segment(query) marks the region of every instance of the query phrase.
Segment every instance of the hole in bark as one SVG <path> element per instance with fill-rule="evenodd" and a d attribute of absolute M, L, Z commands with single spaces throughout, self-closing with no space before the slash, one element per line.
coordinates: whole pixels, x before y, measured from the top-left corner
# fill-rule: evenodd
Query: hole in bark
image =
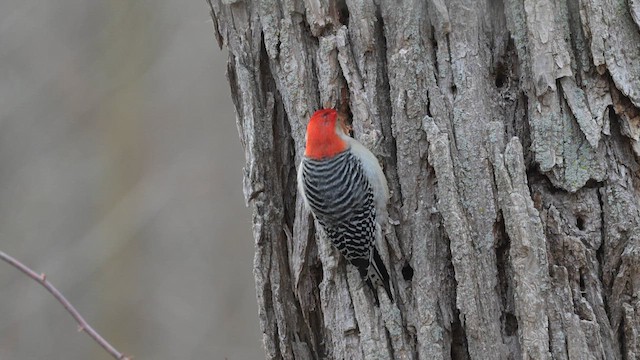
<path fill-rule="evenodd" d="M 454 83 L 454 85 L 452 85 L 450 89 L 453 96 L 455 97 L 457 94 L 457 87 Z"/>
<path fill-rule="evenodd" d="M 413 277 L 414 273 L 414 271 L 410 264 L 406 264 L 402 269 L 402 274 L 405 281 L 411 281 Z"/>
<path fill-rule="evenodd" d="M 467 360 L 471 358 L 468 351 L 468 347 L 465 330 L 461 323 L 460 319 L 460 315 L 458 309 L 455 309 L 455 320 L 451 324 L 451 344 L 450 355 L 451 359 L 462 360 Z"/>
<path fill-rule="evenodd" d="M 431 31 L 430 35 L 431 43 L 434 49 L 437 49 L 438 45 L 438 42 L 435 36 L 435 28 L 432 24 L 431 29 Z"/>
<path fill-rule="evenodd" d="M 599 188 L 603 186 L 603 182 L 599 182 L 593 179 L 589 179 L 585 184 L 584 187 L 587 188 Z"/>
<path fill-rule="evenodd" d="M 621 349 L 627 349 L 626 336 L 625 338 L 624 325 L 625 325 L 624 316 L 622 316 L 620 322 L 620 324 L 618 328 L 618 340 Z M 622 358 L 623 360 L 627 360 L 626 358 L 626 354 L 623 350 L 622 353 Z"/>
<path fill-rule="evenodd" d="M 583 216 L 578 215 L 576 218 L 576 227 L 580 230 L 585 230 L 585 220 Z"/>
<path fill-rule="evenodd" d="M 340 23 L 348 27 L 349 23 L 349 11 L 347 6 L 346 1 L 338 1 L 336 5 L 337 7 L 339 18 Z"/>
<path fill-rule="evenodd" d="M 495 84 L 496 88 L 502 88 L 506 83 L 508 79 L 507 77 L 506 68 L 504 64 L 505 63 L 498 63 L 496 67 Z"/>
<path fill-rule="evenodd" d="M 517 332 L 518 328 L 518 324 L 517 319 L 515 315 L 511 313 L 505 313 L 505 321 L 504 319 L 505 332 L 507 336 L 514 336 Z"/>
<path fill-rule="evenodd" d="M 314 283 L 319 286 L 322 283 L 324 274 L 323 271 L 322 264 L 320 263 L 319 262 L 316 266 L 312 267 L 312 274 L 314 274 L 315 278 L 315 279 Z"/>

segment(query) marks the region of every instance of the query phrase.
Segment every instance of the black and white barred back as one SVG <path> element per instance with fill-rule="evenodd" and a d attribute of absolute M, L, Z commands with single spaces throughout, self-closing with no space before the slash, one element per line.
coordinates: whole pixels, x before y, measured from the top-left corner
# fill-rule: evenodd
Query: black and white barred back
<path fill-rule="evenodd" d="M 350 151 L 346 150 L 333 158 L 320 160 L 305 158 L 302 163 L 302 174 L 304 191 L 310 208 L 316 219 L 334 245 L 345 258 L 356 267 L 361 275 L 372 289 L 378 303 L 377 293 L 371 282 L 383 285 L 389 297 L 393 301 L 389 284 L 389 275 L 375 247 L 376 227 L 376 210 L 373 189 L 367 178 L 360 162 Z"/>

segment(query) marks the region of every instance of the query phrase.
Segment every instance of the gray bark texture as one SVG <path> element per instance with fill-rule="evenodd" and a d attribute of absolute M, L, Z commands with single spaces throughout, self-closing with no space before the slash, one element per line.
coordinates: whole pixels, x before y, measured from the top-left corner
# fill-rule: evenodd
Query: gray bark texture
<path fill-rule="evenodd" d="M 253 213 L 257 299 L 266 358 L 275 359 L 640 359 L 640 185 L 638 157 L 640 150 L 640 2 L 636 0 L 499 0 L 479 1 L 293 0 L 231 1 L 209 0 L 217 43 L 229 49 L 228 76 L 237 114 L 237 124 L 246 157 L 244 193 Z M 315 109 L 348 105 L 355 137 L 377 154 L 391 187 L 390 220 L 379 248 L 389 268 L 396 299 L 392 304 L 381 292 L 379 308 L 352 266 L 348 266 L 322 235 L 316 235 L 314 222 L 296 192 L 296 168 L 303 154 L 306 123 Z"/>

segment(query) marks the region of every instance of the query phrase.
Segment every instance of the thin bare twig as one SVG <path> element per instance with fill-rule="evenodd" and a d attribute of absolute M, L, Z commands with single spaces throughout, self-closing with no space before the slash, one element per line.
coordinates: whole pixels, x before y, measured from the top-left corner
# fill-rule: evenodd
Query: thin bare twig
<path fill-rule="evenodd" d="M 78 324 L 78 331 L 82 331 L 86 333 L 110 354 L 116 359 L 121 360 L 131 360 L 131 358 L 120 352 L 100 335 L 100 334 L 89 325 L 75 308 L 64 296 L 63 294 L 48 281 L 43 273 L 39 274 L 34 271 L 16 259 L 5 253 L 0 250 L 0 258 L 6 262 L 19 270 L 40 284 L 55 297 L 57 301 L 68 311 Z"/>

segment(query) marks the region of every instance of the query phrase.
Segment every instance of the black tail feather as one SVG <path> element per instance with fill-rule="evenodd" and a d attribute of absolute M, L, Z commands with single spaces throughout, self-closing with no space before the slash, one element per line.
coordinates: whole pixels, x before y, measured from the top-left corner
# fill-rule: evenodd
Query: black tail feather
<path fill-rule="evenodd" d="M 394 299 L 391 291 L 389 274 L 385 265 L 382 260 L 378 251 L 374 246 L 373 251 L 373 260 L 371 268 L 373 271 L 373 273 L 370 272 L 369 277 L 373 279 L 374 281 L 379 280 L 381 284 L 384 288 L 390 301 L 393 303 Z M 376 293 L 375 289 L 373 293 Z"/>
<path fill-rule="evenodd" d="M 353 259 L 351 262 L 358 270 L 363 279 L 372 291 L 376 305 L 379 306 L 379 300 L 377 290 L 377 286 L 382 285 L 389 299 L 393 304 L 394 300 L 391 290 L 389 275 L 387 269 L 382 260 L 376 248 L 374 247 L 369 260 L 363 258 Z"/>

